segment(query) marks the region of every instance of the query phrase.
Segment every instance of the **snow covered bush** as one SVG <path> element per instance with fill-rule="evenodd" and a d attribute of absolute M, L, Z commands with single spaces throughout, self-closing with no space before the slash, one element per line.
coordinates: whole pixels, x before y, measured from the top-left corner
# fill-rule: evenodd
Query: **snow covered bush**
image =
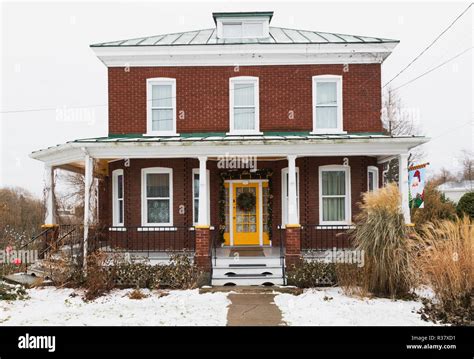
<path fill-rule="evenodd" d="M 24 287 L 20 285 L 14 285 L 4 282 L 0 281 L 0 300 L 20 300 L 27 299 L 28 297 L 27 293 Z"/>
<path fill-rule="evenodd" d="M 436 303 L 428 303 L 427 310 L 435 319 L 456 324 L 468 324 L 474 322 L 474 311 L 472 303 L 474 292 L 474 220 L 466 216 L 452 221 L 446 220 L 425 224 L 417 235 L 418 240 L 422 243 L 420 250 L 415 259 L 416 267 L 420 270 L 422 278 L 434 291 L 436 298 Z"/>
<path fill-rule="evenodd" d="M 391 184 L 374 192 L 368 192 L 363 195 L 362 203 L 359 204 L 361 211 L 356 217 L 355 227 L 351 232 L 356 250 L 363 251 L 365 258 L 365 262 L 361 286 L 366 291 L 378 296 L 403 297 L 407 295 L 413 284 L 414 276 L 412 269 L 410 255 L 414 240 L 410 238 L 400 206 L 400 194 L 396 184 Z"/>

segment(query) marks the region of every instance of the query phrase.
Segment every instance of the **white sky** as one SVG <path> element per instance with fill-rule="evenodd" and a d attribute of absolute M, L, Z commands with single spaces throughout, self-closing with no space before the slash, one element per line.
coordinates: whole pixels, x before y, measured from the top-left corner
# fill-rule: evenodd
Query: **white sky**
<path fill-rule="evenodd" d="M 204 2 L 65 2 L 3 2 L 1 9 L 1 100 L 0 111 L 10 111 L 51 108 L 52 110 L 0 114 L 0 186 L 22 186 L 40 196 L 43 185 L 43 164 L 28 157 L 29 152 L 78 138 L 107 136 L 107 79 L 106 68 L 94 55 L 88 46 L 93 43 L 213 27 L 212 11 L 240 11 L 271 10 L 275 12 L 272 22 L 274 26 L 400 39 L 400 43 L 382 66 L 383 83 L 389 80 L 421 51 L 467 7 L 468 2 L 314 2 L 276 1 L 258 2 L 234 1 Z M 432 171 L 445 167 L 457 171 L 459 154 L 462 149 L 474 150 L 473 97 L 473 49 L 456 60 L 397 91 L 405 107 L 419 122 L 425 134 L 433 140 L 423 148 Z M 393 82 L 394 89 L 473 45 L 473 7 L 438 42 L 413 65 Z M 83 107 L 72 111 L 72 115 L 63 110 L 71 107 Z"/>

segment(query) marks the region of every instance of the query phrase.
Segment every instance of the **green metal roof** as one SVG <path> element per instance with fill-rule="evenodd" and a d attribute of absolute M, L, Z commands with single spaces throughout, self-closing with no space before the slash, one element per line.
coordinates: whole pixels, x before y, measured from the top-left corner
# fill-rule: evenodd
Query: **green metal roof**
<path fill-rule="evenodd" d="M 228 45 L 251 44 L 364 44 L 398 43 L 398 40 L 364 36 L 324 32 L 292 29 L 277 27 L 269 27 L 269 37 L 265 38 L 247 38 L 225 39 L 217 38 L 216 28 L 158 35 L 93 44 L 90 47 L 122 47 L 145 46 L 176 46 L 199 45 Z"/>

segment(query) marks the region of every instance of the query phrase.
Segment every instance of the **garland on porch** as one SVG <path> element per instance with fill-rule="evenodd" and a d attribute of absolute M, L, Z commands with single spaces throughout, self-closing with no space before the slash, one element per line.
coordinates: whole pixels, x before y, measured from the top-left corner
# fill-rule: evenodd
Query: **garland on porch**
<path fill-rule="evenodd" d="M 264 179 L 268 180 L 268 208 L 267 206 L 268 215 L 267 220 L 268 234 L 271 241 L 272 235 L 273 190 L 272 180 L 273 170 L 269 169 L 259 169 L 252 172 L 248 170 L 231 170 L 220 173 L 219 200 L 218 202 L 219 206 L 219 219 L 220 223 L 219 230 L 219 238 L 222 243 L 224 243 L 225 223 L 225 201 L 226 189 L 224 185 L 226 180 L 245 180 Z"/>

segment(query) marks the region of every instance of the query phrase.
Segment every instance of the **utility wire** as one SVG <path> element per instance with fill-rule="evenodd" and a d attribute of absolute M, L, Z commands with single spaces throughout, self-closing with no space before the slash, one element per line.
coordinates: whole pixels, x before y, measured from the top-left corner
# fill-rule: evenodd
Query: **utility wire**
<path fill-rule="evenodd" d="M 406 66 L 400 71 L 389 81 L 385 84 L 382 88 L 386 87 L 388 85 L 406 70 L 416 61 L 430 48 L 452 27 L 471 7 L 474 4 L 472 3 L 468 5 L 468 6 L 461 14 L 456 17 L 454 21 L 433 40 L 423 51 L 419 54 Z"/>
<path fill-rule="evenodd" d="M 445 65 L 450 62 L 466 53 L 474 48 L 474 46 L 473 46 L 469 48 L 468 48 L 454 56 L 450 58 L 438 65 L 425 72 L 420 75 L 393 89 L 390 91 L 395 91 L 411 83 L 428 74 Z"/>

